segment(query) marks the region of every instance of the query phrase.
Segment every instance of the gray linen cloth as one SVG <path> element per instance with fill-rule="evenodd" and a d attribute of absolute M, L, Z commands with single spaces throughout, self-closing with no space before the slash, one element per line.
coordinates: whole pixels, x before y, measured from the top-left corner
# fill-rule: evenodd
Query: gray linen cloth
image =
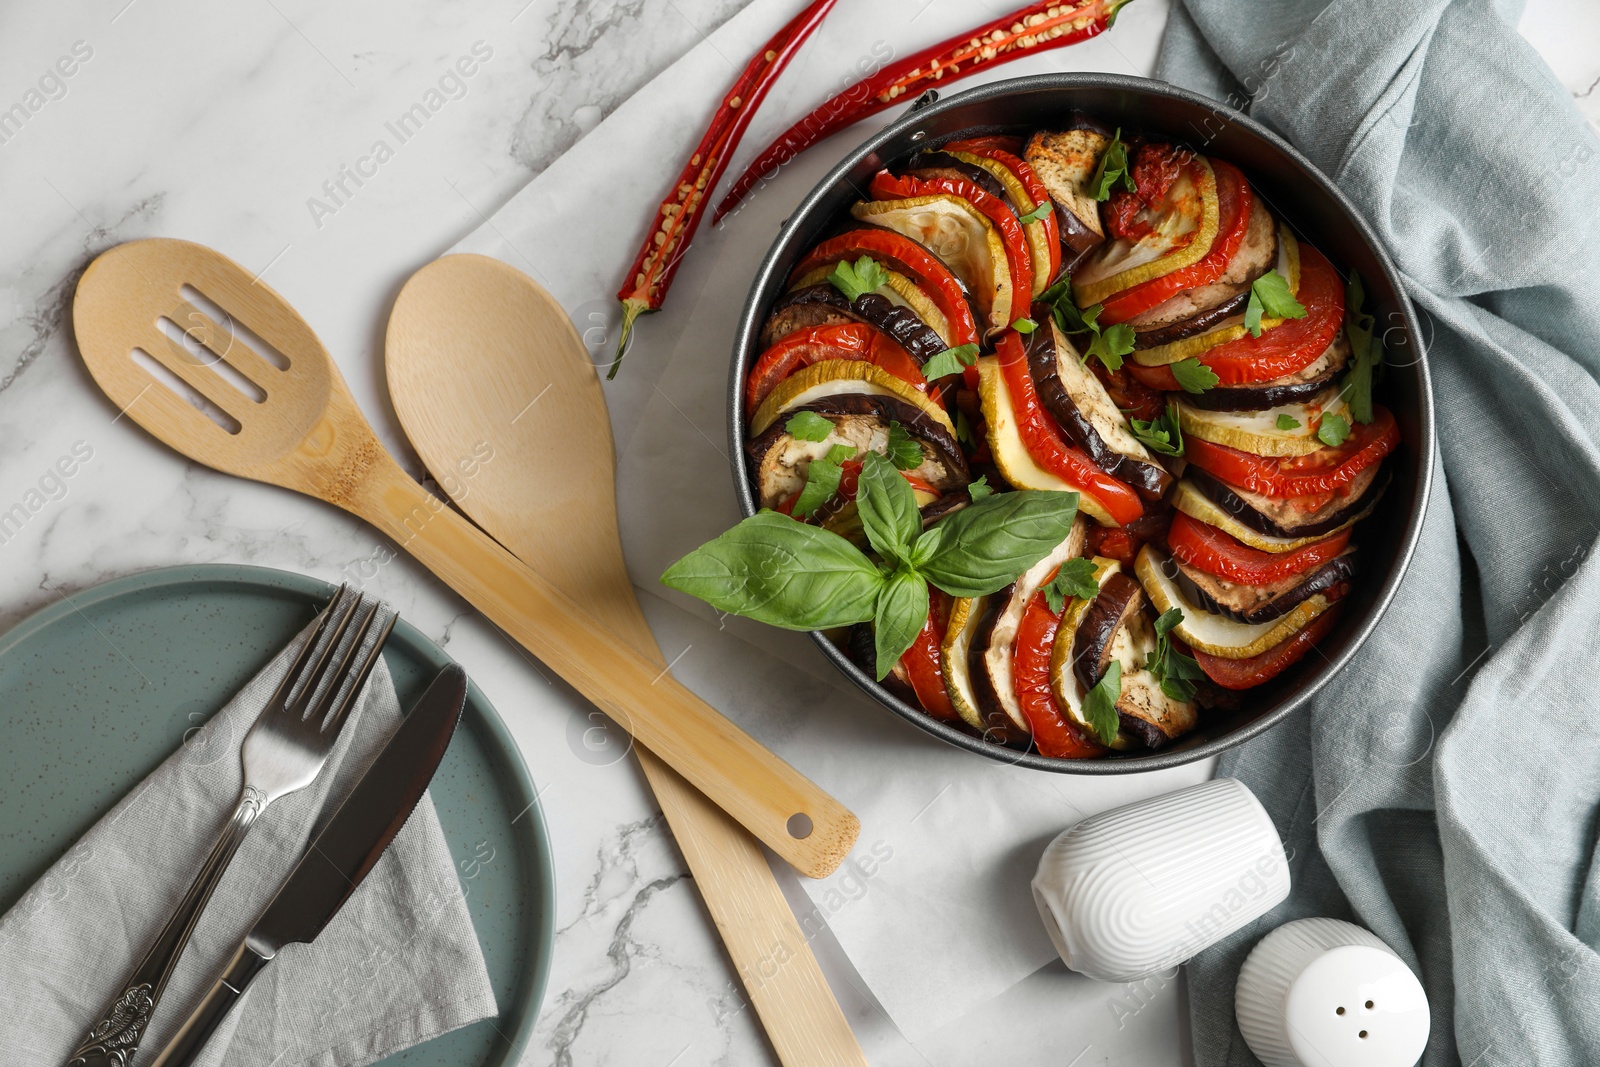
<path fill-rule="evenodd" d="M 1600 144 L 1558 81 L 1514 29 L 1522 5 L 1514 0 L 1433 0 L 1376 4 L 1366 0 L 1180 0 L 1166 32 L 1157 74 L 1241 107 L 1288 137 L 1349 194 L 1382 236 L 1419 311 L 1439 413 L 1438 473 L 1418 557 L 1384 621 L 1349 668 L 1300 716 L 1224 758 L 1218 773 L 1240 778 L 1260 796 L 1293 852 L 1294 892 L 1276 911 L 1199 957 L 1189 969 L 1195 1055 L 1201 1066 L 1254 1064 L 1233 1022 L 1233 988 L 1242 956 L 1267 931 L 1290 918 L 1326 914 L 1370 927 L 1417 969 L 1431 999 L 1433 1030 L 1424 1065 L 1600 1065 L 1600 884 L 1594 847 L 1600 786 L 1600 571 L 1591 557 L 1600 517 Z"/>
<path fill-rule="evenodd" d="M 0 920 L 0 967 L 7 1011 L 0 1013 L 0 1047 L 8 1064 L 62 1065 L 164 924 L 235 806 L 242 779 L 238 748 L 310 630 L 310 625 L 197 732 L 102 819 Z M 260 976 L 211 1041 L 200 1062 L 211 1067 L 356 1067 L 496 1012 L 487 972 L 431 798 L 426 795 L 384 856 L 313 945 L 288 945 Z M 380 659 L 316 782 L 274 803 L 254 826 L 219 884 L 152 1018 L 135 1063 L 150 1062 L 214 979 L 332 808 L 350 789 L 402 718 L 391 675 Z"/>

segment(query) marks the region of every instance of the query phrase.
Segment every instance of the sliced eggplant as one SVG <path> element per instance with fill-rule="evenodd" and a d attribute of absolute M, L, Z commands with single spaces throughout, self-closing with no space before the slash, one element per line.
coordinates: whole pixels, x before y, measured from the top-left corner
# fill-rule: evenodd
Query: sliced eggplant
<path fill-rule="evenodd" d="M 1349 361 L 1351 350 L 1346 333 L 1340 330 L 1321 357 L 1300 371 L 1265 382 L 1240 387 L 1214 388 L 1203 393 L 1187 395 L 1186 400 L 1191 406 L 1211 411 L 1250 411 L 1304 402 L 1327 390 Z"/>
<path fill-rule="evenodd" d="M 937 150 L 920 152 L 911 159 L 900 173 L 904 176 L 929 179 L 948 178 L 970 182 L 991 195 L 1004 200 L 1015 209 L 1015 205 L 1010 199 L 1005 188 L 997 178 L 986 169 L 946 152 Z"/>
<path fill-rule="evenodd" d="M 874 630 L 871 623 L 859 623 L 850 627 L 845 638 L 845 648 L 852 661 L 870 676 L 876 678 L 876 654 Z M 878 682 L 893 695 L 914 707 L 921 707 L 920 703 L 910 682 L 907 670 L 903 662 L 897 661 L 886 676 Z"/>
<path fill-rule="evenodd" d="M 954 438 L 941 427 L 917 416 L 917 411 L 892 397 L 860 393 L 843 393 L 822 397 L 795 410 L 811 410 L 833 422 L 833 429 L 823 441 L 813 442 L 797 438 L 786 430 L 786 420 L 776 422 L 745 446 L 755 467 L 757 495 L 762 508 L 773 508 L 803 488 L 811 462 L 826 455 L 836 445 L 845 444 L 858 452 L 886 450 L 891 421 L 898 422 L 923 445 L 924 461 L 910 473 L 940 492 L 964 487 L 970 479 L 963 453 Z"/>
<path fill-rule="evenodd" d="M 1031 736 L 1031 728 L 1015 692 L 1014 663 L 1015 641 L 1027 608 L 1045 581 L 1065 562 L 1081 555 L 1087 531 L 1087 525 L 1081 516 L 1075 520 L 1067 537 L 1059 545 L 1005 589 L 989 598 L 988 616 L 979 630 L 970 654 L 973 666 L 973 686 L 987 721 L 1007 720 L 1023 736 Z"/>
<path fill-rule="evenodd" d="M 1189 318 L 1169 324 L 1162 324 L 1158 321 L 1143 326 L 1129 322 L 1135 332 L 1135 352 L 1159 348 L 1224 327 L 1242 324 L 1244 312 L 1248 303 L 1249 293 L 1247 288 L 1235 296 Z"/>
<path fill-rule="evenodd" d="M 962 721 L 976 733 L 985 734 L 988 730 L 973 684 L 970 654 L 974 641 L 987 614 L 989 597 L 958 598 L 953 601 L 947 629 L 941 644 L 941 662 L 947 691 L 954 709 Z"/>
<path fill-rule="evenodd" d="M 860 201 L 852 207 L 852 215 L 860 221 L 892 230 L 923 244 L 951 270 L 972 295 L 991 336 L 1008 328 L 1014 317 L 1014 288 L 1002 239 L 990 220 L 968 202 L 956 196 L 946 194 L 885 201 Z M 1031 279 L 1023 280 L 1031 289 Z"/>
<path fill-rule="evenodd" d="M 1110 662 L 1113 636 L 1143 609 L 1144 599 L 1139 583 L 1125 574 L 1117 572 L 1102 583 L 1099 594 L 1085 612 L 1077 628 L 1073 658 L 1074 673 L 1084 692 L 1093 688 L 1105 674 Z"/>
<path fill-rule="evenodd" d="M 1149 544 L 1140 550 L 1135 567 L 1140 582 L 1158 614 L 1178 607 L 1183 616 L 1172 631 L 1194 648 L 1219 658 L 1244 659 L 1257 655 L 1276 645 L 1326 610 L 1333 602 L 1323 593 L 1312 594 L 1280 618 L 1255 624 L 1247 624 L 1209 611 L 1186 596 L 1176 581 L 1177 568 L 1166 554 Z"/>
<path fill-rule="evenodd" d="M 940 336 L 908 307 L 898 305 L 878 293 L 864 294 L 852 302 L 832 284 L 825 283 L 791 291 L 781 298 L 764 325 L 760 340 L 764 349 L 794 331 L 811 326 L 850 322 L 861 322 L 871 325 L 896 341 L 921 364 L 948 347 Z"/>
<path fill-rule="evenodd" d="M 1275 553 L 1289 552 L 1322 539 L 1327 534 L 1289 538 L 1264 534 L 1242 523 L 1220 507 L 1185 478 L 1179 482 L 1172 496 L 1172 506 L 1198 521 L 1216 527 L 1250 547 L 1263 551 Z M 1366 517 L 1369 512 L 1365 511 L 1346 521 L 1339 529 L 1348 527 Z"/>
<path fill-rule="evenodd" d="M 1160 499 L 1176 480 L 1133 434 L 1125 416 L 1117 407 L 1098 377 L 1091 371 L 1070 341 L 1061 333 L 1048 311 L 1035 311 L 1036 320 L 1049 324 L 1047 329 L 1036 329 L 1026 340 L 1030 373 L 1041 404 L 1055 419 L 1069 439 L 1101 470 L 1128 484 L 1148 499 Z"/>
<path fill-rule="evenodd" d="M 1023 156 L 1049 192 L 1056 211 L 1063 244 L 1075 254 L 1067 259 L 1079 258 L 1103 243 L 1105 234 L 1097 202 L 1089 188 L 1101 156 L 1111 142 L 1111 131 L 1075 113 L 1065 130 L 1058 131 L 1038 131 L 1030 138 L 1024 150 Z"/>
<path fill-rule="evenodd" d="M 1352 548 L 1319 566 L 1273 583 L 1256 586 L 1235 583 L 1174 560 L 1177 570 L 1174 582 L 1191 602 L 1213 613 L 1247 624 L 1256 624 L 1280 619 L 1313 595 L 1323 594 L 1332 602 L 1341 599 L 1347 592 L 1356 571 L 1356 550 Z"/>
<path fill-rule="evenodd" d="M 918 284 L 899 272 L 886 268 L 887 280 L 873 295 L 881 297 L 897 307 L 907 309 L 937 334 L 947 347 L 951 347 L 953 335 L 947 318 L 931 298 Z M 830 285 L 829 278 L 837 264 L 828 264 L 808 272 L 791 283 L 790 293 L 817 285 Z"/>
<path fill-rule="evenodd" d="M 1320 537 L 1350 524 L 1355 517 L 1371 510 L 1387 484 L 1387 476 L 1380 480 L 1381 463 L 1371 463 L 1336 493 L 1330 494 L 1314 508 L 1305 509 L 1298 498 L 1274 498 L 1226 483 L 1207 471 L 1192 465 L 1185 475 L 1196 488 L 1237 522 L 1266 535 L 1282 538 Z"/>
<path fill-rule="evenodd" d="M 1186 396 L 1178 398 L 1176 403 L 1183 432 L 1207 441 L 1263 456 L 1299 456 L 1318 451 L 1325 446 L 1317 435 L 1317 426 L 1322 415 L 1331 413 L 1350 421 L 1348 401 L 1337 387 L 1331 387 L 1309 401 L 1284 404 L 1261 410 L 1247 411 L 1214 411 L 1201 408 L 1189 403 Z M 1290 429 L 1281 429 L 1278 422 L 1285 417 L 1294 424 Z"/>

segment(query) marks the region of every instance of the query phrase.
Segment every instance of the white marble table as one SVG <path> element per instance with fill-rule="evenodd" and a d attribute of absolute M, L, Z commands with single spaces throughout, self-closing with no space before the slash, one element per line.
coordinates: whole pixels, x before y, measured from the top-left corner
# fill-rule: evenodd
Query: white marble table
<path fill-rule="evenodd" d="M 0 16 L 0 494 L 0 514 L 21 503 L 27 519 L 0 525 L 0 627 L 71 591 L 116 575 L 179 562 L 249 562 L 339 579 L 375 556 L 376 536 L 324 505 L 185 465 L 115 413 L 91 385 L 72 348 L 65 315 L 77 274 L 96 252 L 139 236 L 179 236 L 217 247 L 264 277 L 314 325 L 388 445 L 409 456 L 384 392 L 380 363 L 384 316 L 401 281 L 470 231 L 614 106 L 741 6 L 738 0 L 488 0 L 482 2 L 250 0 L 229 6 L 190 0 L 60 0 L 50 4 L 10 4 Z M 537 1034 L 521 1056 L 526 1065 L 773 1063 L 661 821 L 631 762 L 596 767 L 565 740 L 584 707 L 418 567 L 400 558 L 368 582 L 463 663 L 509 721 L 539 785 L 557 856 L 559 929 L 555 969 Z M 819 938 L 818 950 L 874 1064 L 1175 1064 L 1185 1062 L 1180 982 L 1106 988 L 1051 967 L 914 1047 L 898 1035 L 839 952 Z M 1600 10 L 1589 0 L 1532 0 L 1522 26 L 1593 120 L 1600 120 Z M 1162 0 L 1145 0 L 1126 11 L 1117 29 L 1132 70 L 1150 61 L 1166 10 Z M 444 103 L 402 141 L 387 128 L 433 89 Z M 45 475 L 74 446 L 93 456 L 65 483 Z M 440 83 L 460 56 L 476 56 L 473 76 Z M 27 118 L 3 117 L 20 102 Z"/>

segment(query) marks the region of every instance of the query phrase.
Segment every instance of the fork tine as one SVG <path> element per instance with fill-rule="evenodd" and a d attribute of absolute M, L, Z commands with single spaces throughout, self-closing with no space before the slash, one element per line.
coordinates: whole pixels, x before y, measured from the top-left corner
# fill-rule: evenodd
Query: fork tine
<path fill-rule="evenodd" d="M 397 615 L 391 611 L 386 615 L 378 631 L 369 643 L 368 633 L 379 614 L 382 604 L 375 603 L 363 618 L 361 627 L 350 647 L 348 658 L 360 656 L 354 663 L 350 663 L 340 672 L 348 674 L 348 684 L 330 688 L 327 697 L 330 706 L 326 714 L 319 710 L 313 718 L 322 718 L 324 733 L 336 735 L 378 661 L 382 650 L 395 624 Z"/>
<path fill-rule="evenodd" d="M 303 670 L 318 645 L 332 618 L 345 607 L 345 601 L 353 594 L 348 582 L 340 586 L 318 617 L 316 625 L 312 633 L 299 649 L 292 664 L 269 701 L 268 706 L 286 706 L 290 697 L 296 690 L 297 684 L 303 677 Z"/>
<path fill-rule="evenodd" d="M 302 676 L 286 704 L 284 709 L 296 718 L 304 719 L 320 688 L 331 675 L 329 669 L 342 643 L 350 622 L 360 605 L 361 595 L 352 592 L 346 603 L 341 605 L 338 615 L 332 621 L 332 628 L 318 644 L 312 660 L 301 673 Z"/>

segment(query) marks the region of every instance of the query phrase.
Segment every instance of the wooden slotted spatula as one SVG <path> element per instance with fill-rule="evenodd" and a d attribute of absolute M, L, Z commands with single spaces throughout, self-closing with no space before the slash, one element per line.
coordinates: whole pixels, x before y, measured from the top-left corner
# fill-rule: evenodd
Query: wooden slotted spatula
<path fill-rule="evenodd" d="M 376 439 L 319 339 L 287 302 L 243 268 L 203 245 L 153 238 L 116 246 L 90 263 L 74 295 L 73 320 L 79 350 L 97 383 L 127 416 L 196 463 L 314 496 L 364 519 L 423 563 L 504 632 L 544 662 L 798 870 L 816 878 L 836 870 L 860 831 L 854 815 L 593 618 L 565 594 L 412 480 Z M 229 322 L 224 326 L 203 309 L 209 300 Z M 254 347 L 261 342 L 281 357 L 282 366 Z"/>
<path fill-rule="evenodd" d="M 655 663 L 666 666 L 629 582 L 618 535 L 610 422 L 600 381 L 564 309 L 529 277 L 500 261 L 477 255 L 451 255 L 420 269 L 401 290 L 389 321 L 385 347 L 388 388 L 400 421 L 417 452 L 469 517 Z M 866 1061 L 756 840 L 650 752 L 636 746 L 638 757 L 769 1038 L 786 1067 L 864 1067 Z"/>

